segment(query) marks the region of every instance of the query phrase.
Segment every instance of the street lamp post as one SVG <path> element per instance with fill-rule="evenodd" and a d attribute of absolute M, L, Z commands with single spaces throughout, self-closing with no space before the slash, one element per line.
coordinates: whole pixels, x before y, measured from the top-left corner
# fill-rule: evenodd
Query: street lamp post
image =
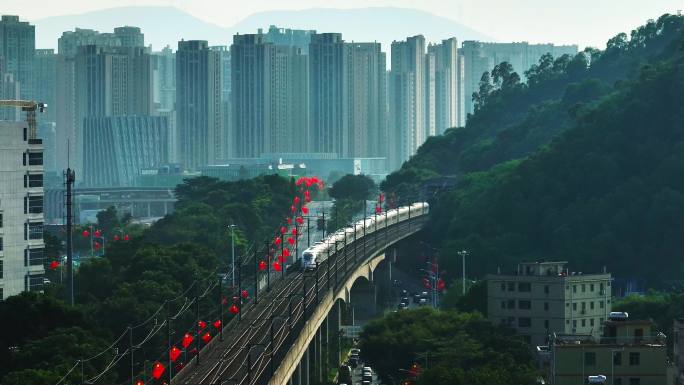
<path fill-rule="evenodd" d="M 231 233 L 231 285 L 234 289 L 235 285 L 235 259 L 234 238 L 234 229 L 236 226 L 235 224 L 231 224 L 227 227 L 230 229 Z"/>
<path fill-rule="evenodd" d="M 462 257 L 462 294 L 465 295 L 466 291 L 466 267 L 465 258 L 468 254 L 468 251 L 464 250 L 462 250 L 457 253 Z"/>

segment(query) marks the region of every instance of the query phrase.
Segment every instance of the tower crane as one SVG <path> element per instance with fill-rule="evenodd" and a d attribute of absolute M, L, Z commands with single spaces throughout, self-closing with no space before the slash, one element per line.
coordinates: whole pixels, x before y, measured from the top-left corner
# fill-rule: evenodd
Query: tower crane
<path fill-rule="evenodd" d="M 27 120 L 29 127 L 29 139 L 36 139 L 37 135 L 36 120 L 36 110 L 38 110 L 42 113 L 47 107 L 47 103 L 44 103 L 26 100 L 0 100 L 0 107 L 4 106 L 9 107 L 18 107 L 26 112 Z"/>

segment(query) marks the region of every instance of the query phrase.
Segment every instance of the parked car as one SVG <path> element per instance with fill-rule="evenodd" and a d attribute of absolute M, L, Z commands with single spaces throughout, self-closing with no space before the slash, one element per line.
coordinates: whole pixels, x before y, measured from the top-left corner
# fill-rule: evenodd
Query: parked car
<path fill-rule="evenodd" d="M 427 305 L 428 301 L 426 298 L 420 298 L 419 303 L 419 305 L 424 306 L 422 305 Z"/>

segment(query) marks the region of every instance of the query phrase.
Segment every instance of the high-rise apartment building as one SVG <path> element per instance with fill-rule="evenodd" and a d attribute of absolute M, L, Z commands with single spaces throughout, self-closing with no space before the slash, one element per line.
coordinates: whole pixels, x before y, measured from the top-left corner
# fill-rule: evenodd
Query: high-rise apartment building
<path fill-rule="evenodd" d="M 340 155 L 346 157 L 387 157 L 387 142 L 386 68 L 386 54 L 382 52 L 380 43 L 353 43 L 345 43 L 344 82 L 344 88 L 343 107 L 347 130 L 348 152 Z"/>
<path fill-rule="evenodd" d="M 269 28 L 267 33 L 263 33 L 262 29 L 258 29 L 258 34 L 263 34 L 265 42 L 275 44 L 273 45 L 288 46 L 293 46 L 300 49 L 303 54 L 307 55 L 308 53 L 311 36 L 317 32 L 314 30 L 300 30 L 284 28 L 279 28 L 273 25 L 272 24 Z"/>
<path fill-rule="evenodd" d="M 156 168 L 168 162 L 168 150 L 169 126 L 167 117 L 155 116 L 132 116 L 123 116 L 91 117 L 84 120 L 84 173 L 83 178 L 86 185 L 95 187 L 132 186 L 143 169 Z"/>
<path fill-rule="evenodd" d="M 323 33 L 312 35 L 309 50 L 309 85 L 310 111 L 309 115 L 310 123 L 310 147 L 313 152 L 326 153 L 334 153 L 341 157 L 349 152 L 348 130 L 343 105 L 345 82 L 344 83 L 345 44 L 340 33 Z"/>
<path fill-rule="evenodd" d="M 225 158 L 228 146 L 228 135 L 222 122 L 223 112 L 221 103 L 222 71 L 220 55 L 215 51 L 210 50 L 206 41 L 191 40 L 179 42 L 176 54 L 176 123 L 178 134 L 179 161 L 188 169 L 195 170 L 202 166 L 213 164 L 216 160 Z"/>
<path fill-rule="evenodd" d="M 241 158 L 256 158 L 268 153 L 288 153 L 306 151 L 307 147 L 308 65 L 307 57 L 295 46 L 276 45 L 266 42 L 264 34 L 248 34 L 235 36 L 231 47 L 232 71 L 232 118 L 234 156 Z"/>
<path fill-rule="evenodd" d="M 0 299 L 26 291 L 36 291 L 42 289 L 44 278 L 43 207 L 43 152 L 41 140 L 31 136 L 27 121 L 16 122 L 0 121 L 0 198 L 0 261 Z"/>
<path fill-rule="evenodd" d="M 56 122 L 56 94 L 57 68 L 58 58 L 53 49 L 36 49 L 35 53 L 33 74 L 36 86 L 34 90 L 33 100 L 40 102 L 48 104 L 48 107 L 41 115 L 41 121 Z"/>
<path fill-rule="evenodd" d="M 122 45 L 121 38 L 113 33 L 101 33 L 95 30 L 77 28 L 73 31 L 64 31 L 58 41 L 58 53 L 66 57 L 74 57 L 78 52 L 79 47 L 87 45 L 92 45 L 112 47 Z"/>
<path fill-rule="evenodd" d="M 160 51 L 152 53 L 155 61 L 154 90 L 154 99 L 158 110 L 163 111 L 172 111 L 175 107 L 176 85 L 176 64 L 175 53 L 168 45 Z"/>
<path fill-rule="evenodd" d="M 556 46 L 552 44 L 530 44 L 526 42 L 516 43 L 488 43 L 476 41 L 464 41 L 460 51 L 464 58 L 464 66 L 465 72 L 464 79 L 465 107 L 466 113 L 471 113 L 475 110 L 472 100 L 472 94 L 478 91 L 478 85 L 483 73 L 490 71 L 498 64 L 508 61 L 524 82 L 525 78 L 524 72 L 537 63 L 544 54 L 550 53 L 554 58 L 565 54 L 574 55 L 579 51 L 577 45 L 570 45 Z"/>
<path fill-rule="evenodd" d="M 0 66 L 5 73 L 10 73 L 14 75 L 14 81 L 19 83 L 20 87 L 20 97 L 23 99 L 33 99 L 33 70 L 35 50 L 35 27 L 29 23 L 24 21 L 20 21 L 18 16 L 4 15 L 0 19 Z"/>
<path fill-rule="evenodd" d="M 565 267 L 566 262 L 519 263 L 517 272 L 509 274 L 491 274 L 486 276 L 487 284 L 487 295 L 488 319 L 494 324 L 505 324 L 512 327 L 529 342 L 535 345 L 544 345 L 548 343 L 548 337 L 554 333 L 600 335 L 601 327 L 611 311 L 611 275 L 607 273 L 589 274 L 570 272 Z"/>
<path fill-rule="evenodd" d="M 428 89 L 434 89 L 434 101 L 427 113 L 434 116 L 434 119 L 428 119 L 429 123 L 434 121 L 434 134 L 431 126 L 428 131 L 432 135 L 438 135 L 443 134 L 445 130 L 449 128 L 462 126 L 465 120 L 461 115 L 463 101 L 459 91 L 461 71 L 459 67 L 458 43 L 456 38 L 451 38 L 442 41 L 440 44 L 430 44 L 428 47 L 428 53 L 427 57 L 434 57 L 434 74 L 427 77 L 432 80 L 434 77 L 434 87 L 428 86 Z M 433 68 L 426 68 L 427 71 L 433 71 Z M 427 98 L 433 97 L 430 93 Z"/>
<path fill-rule="evenodd" d="M 121 27 L 114 28 L 114 35 L 118 38 L 121 43 L 121 46 L 126 47 L 144 47 L 144 35 L 138 27 L 128 26 Z"/>
<path fill-rule="evenodd" d="M 396 170 L 415 153 L 417 149 L 426 139 L 425 116 L 425 40 L 422 34 L 414 37 L 409 37 L 406 41 L 392 42 L 391 53 L 392 64 L 388 82 L 389 94 L 389 170 Z"/>
<path fill-rule="evenodd" d="M 83 151 L 85 147 L 84 136 L 85 125 L 84 119 L 91 117 L 136 115 L 154 115 L 156 111 L 154 102 L 153 81 L 153 60 L 147 49 L 143 47 L 105 47 L 93 45 L 81 46 L 75 59 L 75 105 L 76 139 L 73 151 L 74 167 L 77 177 L 81 175 L 84 168 Z"/>
<path fill-rule="evenodd" d="M 20 90 L 20 84 L 15 79 L 14 74 L 3 72 L 1 65 L 0 68 L 0 99 L 21 99 Z M 20 118 L 20 112 L 18 109 L 0 108 L 0 121 L 18 121 Z"/>

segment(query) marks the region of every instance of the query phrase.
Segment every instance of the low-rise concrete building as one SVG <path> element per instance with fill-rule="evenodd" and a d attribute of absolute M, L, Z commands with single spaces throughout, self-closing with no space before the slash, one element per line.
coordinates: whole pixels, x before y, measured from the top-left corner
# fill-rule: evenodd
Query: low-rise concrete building
<path fill-rule="evenodd" d="M 571 385 L 584 384 L 589 376 L 606 376 L 606 384 L 617 385 L 668 385 L 666 335 L 654 332 L 651 320 L 609 320 L 604 323 L 603 337 L 599 338 L 589 335 L 555 334 L 549 346 L 550 364 L 547 375 L 552 385 Z"/>
<path fill-rule="evenodd" d="M 607 273 L 587 274 L 580 272 L 570 272 L 565 266 L 567 262 L 532 262 L 519 264 L 515 273 L 505 274 L 500 273 L 487 275 L 487 294 L 488 318 L 492 323 L 510 325 L 532 345 L 546 345 L 551 334 L 556 333 L 600 335 L 600 329 L 611 310 L 611 275 Z"/>

